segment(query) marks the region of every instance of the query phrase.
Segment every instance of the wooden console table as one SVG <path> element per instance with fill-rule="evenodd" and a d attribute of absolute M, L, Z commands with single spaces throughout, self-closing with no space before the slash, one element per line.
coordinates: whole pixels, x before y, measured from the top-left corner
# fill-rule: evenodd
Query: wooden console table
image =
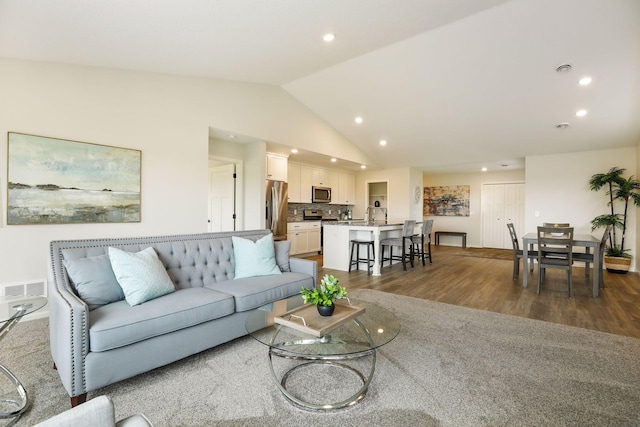
<path fill-rule="evenodd" d="M 439 243 L 440 235 L 444 235 L 457 236 L 462 238 L 462 247 L 466 249 L 466 241 L 467 233 L 465 232 L 443 231 L 436 231 L 435 234 L 435 245 L 439 245 Z"/>

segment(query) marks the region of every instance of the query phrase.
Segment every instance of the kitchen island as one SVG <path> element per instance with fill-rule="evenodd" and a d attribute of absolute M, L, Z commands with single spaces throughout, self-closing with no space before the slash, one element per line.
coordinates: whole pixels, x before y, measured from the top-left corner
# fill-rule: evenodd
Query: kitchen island
<path fill-rule="evenodd" d="M 323 268 L 345 271 L 349 271 L 350 251 L 350 242 L 352 239 L 365 240 L 373 240 L 375 251 L 373 270 L 373 276 L 380 276 L 380 259 L 381 255 L 380 240 L 389 237 L 401 237 L 404 221 L 393 221 L 389 222 L 381 221 L 340 221 L 335 224 L 325 224 L 323 231 Z"/>

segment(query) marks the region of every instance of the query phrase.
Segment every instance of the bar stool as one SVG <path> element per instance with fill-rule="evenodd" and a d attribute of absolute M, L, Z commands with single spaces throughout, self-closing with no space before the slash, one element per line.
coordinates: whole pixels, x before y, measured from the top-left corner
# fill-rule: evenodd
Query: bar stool
<path fill-rule="evenodd" d="M 375 249 L 373 241 L 352 239 L 350 242 L 351 245 L 350 256 L 349 272 L 351 272 L 353 266 L 355 265 L 357 270 L 361 270 L 359 268 L 360 263 L 367 262 L 367 271 L 369 276 L 371 273 L 371 267 L 373 266 L 375 257 Z M 360 245 L 366 245 L 367 249 L 367 258 L 360 258 Z M 353 258 L 354 253 L 354 249 L 356 249 L 356 259 Z"/>
<path fill-rule="evenodd" d="M 432 230 L 434 220 L 430 219 L 428 220 L 423 220 L 421 234 L 412 236 L 412 243 L 414 246 L 414 256 L 415 256 L 422 260 L 422 265 L 425 266 L 425 242 L 428 247 L 428 256 L 430 264 L 432 263 L 431 245 L 431 241 L 430 237 Z"/>
<path fill-rule="evenodd" d="M 390 266 L 394 260 L 402 261 L 403 268 L 406 272 L 406 263 L 407 257 L 410 261 L 412 269 L 414 266 L 414 257 L 413 250 L 414 248 L 412 239 L 414 232 L 415 224 L 415 220 L 405 220 L 401 237 L 390 238 L 382 239 L 380 242 L 381 249 L 380 258 L 380 266 L 384 266 L 384 261 L 389 260 Z M 393 256 L 393 246 L 401 247 L 401 255 Z M 389 258 L 384 257 L 384 246 L 389 246 Z M 407 255 L 407 249 L 409 249 L 409 253 Z"/>

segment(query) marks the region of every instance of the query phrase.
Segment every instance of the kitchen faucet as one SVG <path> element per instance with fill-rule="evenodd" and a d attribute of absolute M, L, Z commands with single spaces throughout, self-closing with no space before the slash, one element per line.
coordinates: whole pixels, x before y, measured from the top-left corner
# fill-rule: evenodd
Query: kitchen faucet
<path fill-rule="evenodd" d="M 373 206 L 369 206 L 366 210 L 367 219 L 368 221 L 370 217 L 372 222 L 376 222 L 376 209 L 378 209 L 382 212 L 384 213 L 384 219 L 386 224 L 387 220 L 387 208 L 377 207 Z"/>

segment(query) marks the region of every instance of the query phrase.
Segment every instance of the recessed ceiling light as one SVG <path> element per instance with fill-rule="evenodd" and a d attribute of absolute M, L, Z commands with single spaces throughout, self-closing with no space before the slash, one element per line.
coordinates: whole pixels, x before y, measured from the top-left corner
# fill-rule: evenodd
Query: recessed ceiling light
<path fill-rule="evenodd" d="M 571 71 L 572 66 L 569 64 L 560 64 L 556 69 L 557 72 L 562 73 Z"/>
<path fill-rule="evenodd" d="M 330 42 L 336 39 L 336 35 L 332 33 L 328 33 L 323 36 L 323 40 L 326 42 Z"/>
<path fill-rule="evenodd" d="M 565 122 L 563 122 L 556 125 L 556 128 L 561 129 L 565 129 L 569 127 L 569 123 Z"/>
<path fill-rule="evenodd" d="M 331 162 L 335 162 L 338 160 L 335 158 L 331 158 L 330 162 L 331 160 Z"/>
<path fill-rule="evenodd" d="M 361 169 L 366 169 L 366 165 L 361 165 Z"/>
<path fill-rule="evenodd" d="M 592 78 L 588 76 L 585 76 L 579 80 L 579 84 L 583 86 L 587 86 L 588 85 L 592 82 Z"/>
<path fill-rule="evenodd" d="M 379 143 L 382 147 L 383 146 L 387 145 L 387 141 L 385 140 L 380 140 Z"/>
<path fill-rule="evenodd" d="M 587 115 L 587 110 L 583 109 L 576 111 L 576 116 L 581 117 L 583 117 Z"/>
<path fill-rule="evenodd" d="M 295 154 L 296 153 L 298 153 L 298 150 L 294 148 L 290 150 L 292 151 L 291 152 Z"/>
<path fill-rule="evenodd" d="M 359 124 L 361 124 L 363 122 L 363 118 L 359 116 L 355 118 L 355 122 Z"/>
<path fill-rule="evenodd" d="M 485 167 L 484 166 L 481 170 L 482 172 L 486 172 L 488 169 Z"/>

